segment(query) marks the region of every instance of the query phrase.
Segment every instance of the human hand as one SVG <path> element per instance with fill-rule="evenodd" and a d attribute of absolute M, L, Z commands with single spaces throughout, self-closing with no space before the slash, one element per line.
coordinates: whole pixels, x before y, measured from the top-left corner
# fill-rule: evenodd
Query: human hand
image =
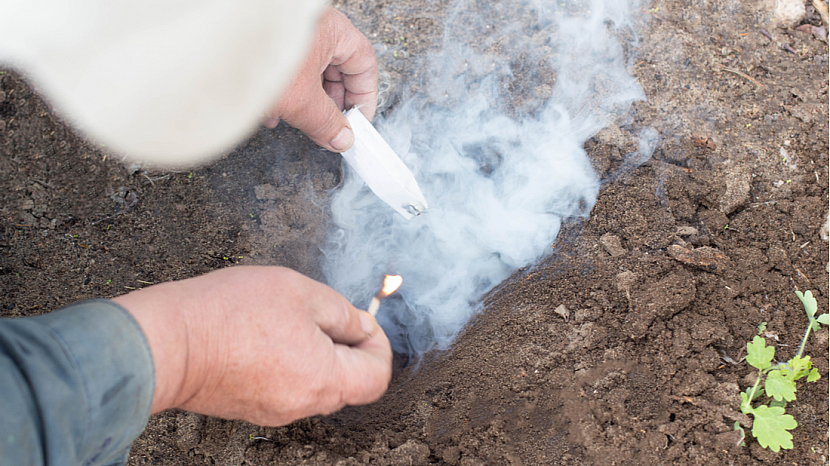
<path fill-rule="evenodd" d="M 165 283 L 129 293 L 113 299 L 135 317 L 147 337 L 155 364 L 156 384 L 152 413 L 173 407 L 229 419 L 242 419 L 259 425 L 272 426 L 283 425 L 307 416 L 332 413 L 344 406 L 371 403 L 384 394 L 391 376 L 391 349 L 387 338 L 372 316 L 355 308 L 341 295 L 327 286 L 288 269 L 279 267 L 232 267 L 178 282 Z"/>
<path fill-rule="evenodd" d="M 294 78 L 289 87 L 267 114 L 263 123 L 266 127 L 274 128 L 281 118 L 291 126 L 301 130 L 320 146 L 335 152 L 342 152 L 352 147 L 354 136 L 342 110 L 357 106 L 370 122 L 373 118 L 377 104 L 378 67 L 373 48 L 368 39 L 354 27 L 343 14 L 329 7 L 319 22 L 311 51 L 301 70 Z"/>

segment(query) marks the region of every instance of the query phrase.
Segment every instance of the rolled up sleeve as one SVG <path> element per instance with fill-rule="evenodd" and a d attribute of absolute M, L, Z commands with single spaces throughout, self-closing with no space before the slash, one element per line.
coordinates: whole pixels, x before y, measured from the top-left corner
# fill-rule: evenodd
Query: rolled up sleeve
<path fill-rule="evenodd" d="M 42 316 L 13 319 L 0 319 L 0 463 L 22 465 L 105 465 L 125 463 L 131 444 L 142 432 L 149 418 L 154 390 L 154 368 L 149 346 L 138 324 L 126 310 L 109 300 L 93 300 L 76 304 Z"/>

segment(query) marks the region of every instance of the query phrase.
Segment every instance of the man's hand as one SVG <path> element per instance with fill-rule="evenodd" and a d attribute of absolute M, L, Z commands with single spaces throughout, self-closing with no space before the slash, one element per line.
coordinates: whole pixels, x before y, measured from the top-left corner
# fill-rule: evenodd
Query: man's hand
<path fill-rule="evenodd" d="M 281 118 L 291 126 L 301 130 L 320 146 L 335 152 L 343 152 L 352 146 L 354 137 L 348 122 L 341 112 L 358 105 L 362 113 L 371 121 L 377 107 L 377 95 L 378 68 L 373 47 L 366 37 L 356 29 L 344 15 L 329 7 L 319 22 L 311 51 L 301 70 L 292 81 L 290 86 L 268 113 L 263 123 L 270 128 L 275 127 Z"/>
<path fill-rule="evenodd" d="M 135 317 L 147 337 L 155 363 L 156 385 L 152 413 L 174 407 L 223 418 L 242 419 L 259 425 L 272 426 L 283 425 L 307 416 L 332 413 L 346 405 L 366 404 L 377 400 L 385 391 L 391 376 L 391 349 L 385 334 L 370 315 L 353 307 L 344 297 L 329 287 L 288 269 L 277 267 L 233 267 L 186 280 L 157 285 L 112 299 Z"/>

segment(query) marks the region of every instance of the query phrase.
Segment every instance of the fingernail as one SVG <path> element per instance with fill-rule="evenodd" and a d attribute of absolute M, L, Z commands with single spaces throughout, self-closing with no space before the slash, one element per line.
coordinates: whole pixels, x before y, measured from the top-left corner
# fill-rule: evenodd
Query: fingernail
<path fill-rule="evenodd" d="M 354 136 L 352 130 L 348 127 L 343 127 L 335 138 L 330 141 L 330 145 L 337 151 L 344 151 L 348 149 L 353 145 L 354 141 Z"/>
<path fill-rule="evenodd" d="M 367 335 L 371 335 L 374 331 L 376 327 L 376 322 L 374 318 L 369 314 L 365 312 L 360 312 L 360 320 L 362 329 Z"/>

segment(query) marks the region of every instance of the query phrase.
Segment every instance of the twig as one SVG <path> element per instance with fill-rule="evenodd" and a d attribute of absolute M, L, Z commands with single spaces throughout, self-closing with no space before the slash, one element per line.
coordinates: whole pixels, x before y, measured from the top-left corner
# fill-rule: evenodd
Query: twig
<path fill-rule="evenodd" d="M 150 178 L 146 173 L 142 173 L 142 177 L 143 176 L 150 182 L 153 187 L 155 187 L 154 181 L 157 181 L 166 179 L 170 177 L 170 174 L 168 174 L 161 176 L 153 178 Z"/>
<path fill-rule="evenodd" d="M 124 211 L 120 211 L 115 214 L 101 219 L 93 222 L 92 221 L 91 225 L 96 225 L 104 221 L 109 220 L 120 215 L 124 213 Z"/>
<path fill-rule="evenodd" d="M 33 179 L 30 181 L 38 183 L 46 187 L 54 189 L 55 187 L 55 186 L 51 184 L 46 182 L 39 179 Z"/>
<path fill-rule="evenodd" d="M 760 30 L 760 33 L 769 39 L 769 40 L 774 42 L 774 40 L 770 33 L 764 29 L 762 27 Z"/>
<path fill-rule="evenodd" d="M 747 79 L 755 84 L 760 88 L 764 88 L 765 86 L 761 83 L 748 75 L 740 71 L 734 69 L 723 67 L 721 67 L 721 70 L 730 72 Z"/>
<path fill-rule="evenodd" d="M 150 183 L 152 187 L 155 187 L 155 183 L 154 182 L 147 174 L 143 173 L 142 172 L 142 176 L 144 176 Z"/>
<path fill-rule="evenodd" d="M 793 267 L 798 274 L 807 281 L 810 286 L 812 286 L 812 283 L 810 279 L 802 272 L 797 268 L 793 266 Z"/>

